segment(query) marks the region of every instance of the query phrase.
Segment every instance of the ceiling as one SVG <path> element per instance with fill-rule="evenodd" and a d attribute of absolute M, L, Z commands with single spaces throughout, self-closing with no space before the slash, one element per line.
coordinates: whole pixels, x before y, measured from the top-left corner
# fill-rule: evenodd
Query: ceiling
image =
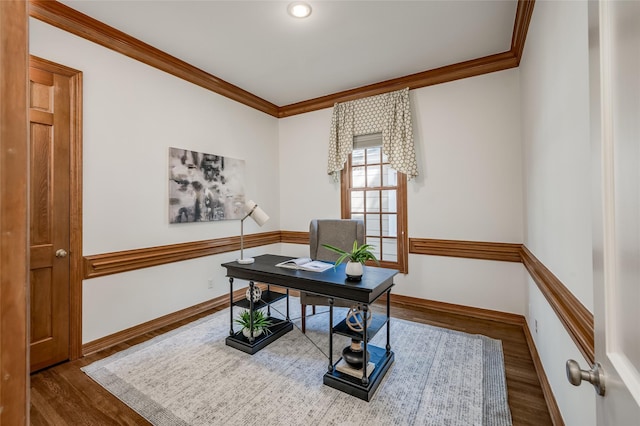
<path fill-rule="evenodd" d="M 517 4 L 517 0 L 419 1 L 352 1 L 308 0 L 314 11 L 308 19 L 291 18 L 286 11 L 289 2 L 264 0 L 258 1 L 157 0 L 135 1 L 107 0 L 59 1 L 63 4 L 98 20 L 278 106 L 283 106 L 510 50 Z"/>

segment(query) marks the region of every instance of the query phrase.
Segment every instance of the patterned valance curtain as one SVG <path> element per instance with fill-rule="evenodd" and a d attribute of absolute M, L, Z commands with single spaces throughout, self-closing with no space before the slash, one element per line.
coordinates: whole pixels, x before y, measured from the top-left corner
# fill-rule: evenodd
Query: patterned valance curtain
<path fill-rule="evenodd" d="M 383 147 L 383 152 L 387 157 L 392 168 L 407 175 L 408 179 L 418 176 L 412 128 L 409 95 L 409 88 L 401 90 L 347 102 L 335 104 L 332 117 L 328 160 L 328 172 L 338 181 L 340 172 L 353 148 L 353 140 L 354 136 L 376 133 L 382 133 Z"/>

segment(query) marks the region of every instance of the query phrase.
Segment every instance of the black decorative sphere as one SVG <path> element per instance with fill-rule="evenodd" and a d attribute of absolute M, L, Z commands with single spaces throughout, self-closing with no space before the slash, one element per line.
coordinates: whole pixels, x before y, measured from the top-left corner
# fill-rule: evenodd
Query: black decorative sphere
<path fill-rule="evenodd" d="M 361 342 L 357 340 L 353 340 L 351 345 L 344 348 L 342 352 L 342 356 L 346 363 L 352 367 L 358 369 L 363 369 L 363 352 Z M 367 350 L 367 363 L 370 359 L 370 355 Z"/>

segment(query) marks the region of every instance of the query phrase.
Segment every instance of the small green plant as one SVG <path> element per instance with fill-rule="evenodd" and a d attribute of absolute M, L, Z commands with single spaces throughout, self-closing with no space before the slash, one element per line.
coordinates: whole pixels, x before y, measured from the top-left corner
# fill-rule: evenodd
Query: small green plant
<path fill-rule="evenodd" d="M 364 264 L 367 260 L 371 260 L 379 264 L 379 262 L 371 250 L 375 247 L 368 244 L 358 245 L 357 241 L 354 241 L 353 248 L 351 252 L 346 251 L 331 245 L 327 244 L 322 244 L 325 248 L 336 253 L 340 254 L 340 257 L 336 260 L 334 265 L 336 266 L 347 260 Z"/>
<path fill-rule="evenodd" d="M 273 324 L 269 318 L 263 311 L 259 310 L 255 310 L 253 313 L 253 330 L 255 334 L 260 330 L 264 330 L 268 335 L 270 332 L 269 327 Z M 244 310 L 234 321 L 245 329 L 249 330 L 251 326 L 251 316 L 249 310 Z"/>

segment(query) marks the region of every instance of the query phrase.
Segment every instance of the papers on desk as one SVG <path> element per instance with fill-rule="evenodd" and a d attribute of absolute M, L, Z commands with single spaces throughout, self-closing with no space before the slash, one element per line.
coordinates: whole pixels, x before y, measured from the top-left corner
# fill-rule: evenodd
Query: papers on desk
<path fill-rule="evenodd" d="M 330 263 L 319 261 L 315 261 L 309 258 L 295 258 L 297 259 L 292 259 L 276 264 L 277 267 L 280 267 L 290 269 L 302 270 L 316 272 L 322 272 L 334 266 L 332 263 Z"/>

